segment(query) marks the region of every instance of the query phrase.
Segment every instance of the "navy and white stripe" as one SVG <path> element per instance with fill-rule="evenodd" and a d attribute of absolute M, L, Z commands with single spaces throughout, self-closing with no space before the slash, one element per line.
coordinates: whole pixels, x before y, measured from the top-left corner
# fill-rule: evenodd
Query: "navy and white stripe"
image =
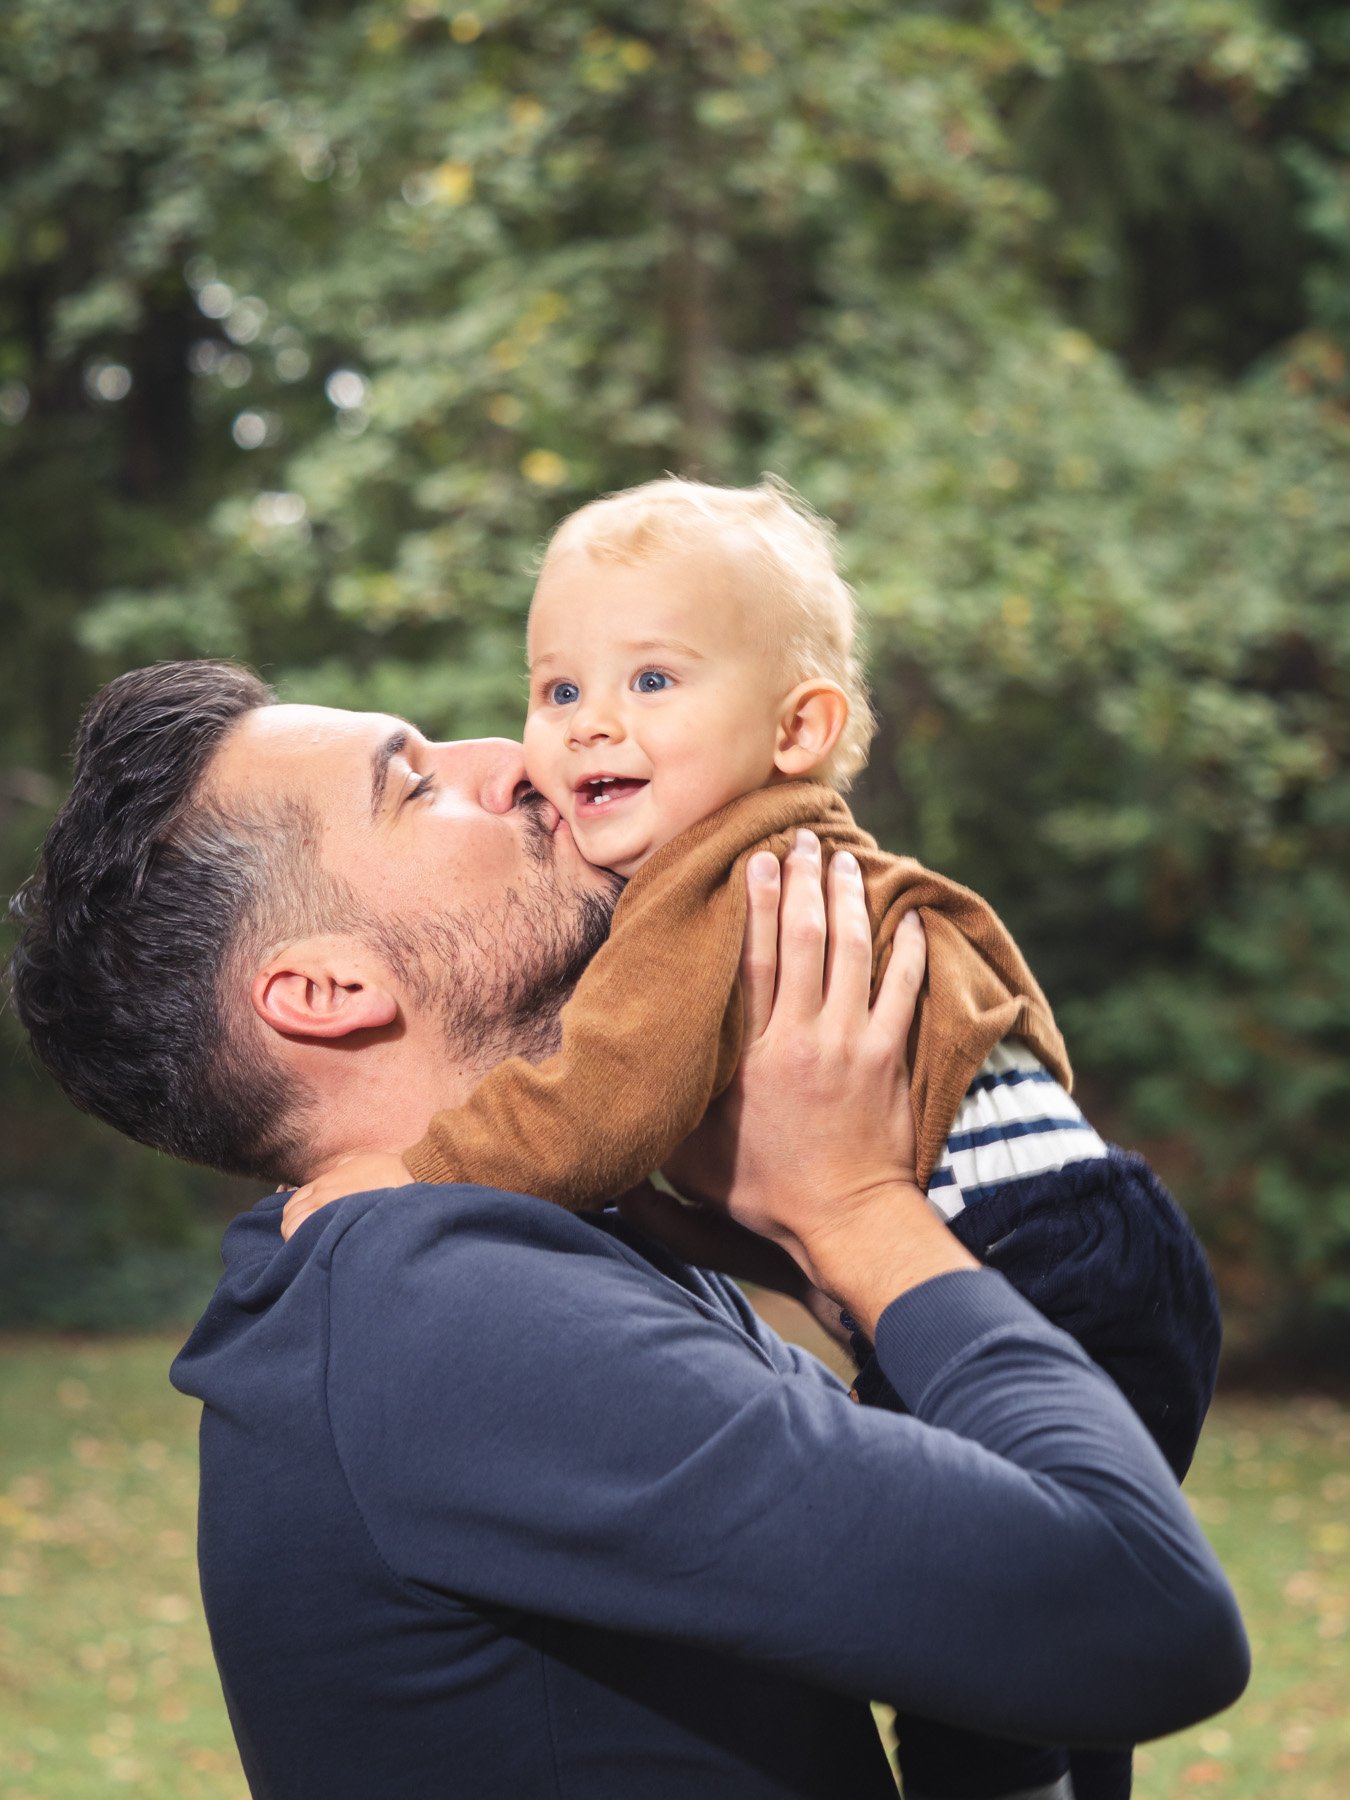
<path fill-rule="evenodd" d="M 962 1100 L 942 1155 L 930 1179 L 928 1191 L 931 1204 L 947 1219 L 1012 1181 L 1056 1170 L 1069 1164 L 1107 1156 L 1107 1147 L 1063 1088 L 1023 1043 L 1008 1040 L 996 1046 Z"/>

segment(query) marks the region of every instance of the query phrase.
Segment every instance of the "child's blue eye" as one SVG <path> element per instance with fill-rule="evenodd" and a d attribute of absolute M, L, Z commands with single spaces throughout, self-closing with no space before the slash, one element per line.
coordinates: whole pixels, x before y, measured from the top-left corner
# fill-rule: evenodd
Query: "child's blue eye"
<path fill-rule="evenodd" d="M 664 673 L 656 670 L 645 670 L 637 676 L 634 683 L 635 690 L 641 693 L 655 693 L 661 691 L 670 685 L 670 677 Z"/>
<path fill-rule="evenodd" d="M 575 703 L 579 698 L 579 689 L 576 684 L 569 681 L 559 681 L 552 684 L 547 696 L 550 702 L 557 705 L 569 705 Z"/>

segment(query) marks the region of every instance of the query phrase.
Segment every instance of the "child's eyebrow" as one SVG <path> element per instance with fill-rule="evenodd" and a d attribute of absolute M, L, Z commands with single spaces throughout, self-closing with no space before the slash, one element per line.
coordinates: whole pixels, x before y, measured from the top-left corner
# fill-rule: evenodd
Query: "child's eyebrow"
<path fill-rule="evenodd" d="M 652 654 L 664 652 L 676 652 L 692 660 L 703 661 L 707 660 L 705 653 L 679 639 L 673 637 L 622 641 L 615 646 L 619 651 L 630 654 Z M 554 664 L 564 664 L 574 659 L 566 651 L 546 651 L 532 658 L 529 665 L 531 671 Z"/>
<path fill-rule="evenodd" d="M 642 654 L 673 650 L 695 660 L 706 660 L 704 653 L 676 638 L 670 637 L 631 641 L 621 644 L 618 648 L 637 654 Z"/>

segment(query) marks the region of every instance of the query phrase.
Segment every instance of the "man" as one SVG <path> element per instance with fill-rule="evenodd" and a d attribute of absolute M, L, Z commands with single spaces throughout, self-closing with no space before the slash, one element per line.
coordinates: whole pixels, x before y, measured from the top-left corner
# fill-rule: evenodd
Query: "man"
<path fill-rule="evenodd" d="M 1237 1697 L 1247 1651 L 1231 1595 L 1152 1443 L 1106 1377 L 958 1244 L 915 1189 L 902 1051 L 923 957 L 910 935 L 869 1012 L 870 943 L 859 891 L 832 869 L 827 930 L 817 849 L 809 843 L 752 871 L 744 976 L 748 1046 L 737 1085 L 691 1155 L 699 1187 L 725 1209 L 711 1225 L 753 1227 L 800 1290 L 845 1306 L 876 1345 L 876 1369 L 910 1412 L 851 1404 L 840 1383 L 760 1326 L 728 1281 L 678 1261 L 631 1223 L 474 1188 L 407 1188 L 340 1201 L 283 1244 L 275 1195 L 230 1228 L 223 1284 L 175 1367 L 179 1385 L 203 1398 L 201 1554 L 206 1610 L 243 1761 L 256 1796 L 755 1797 L 892 1793 L 866 1701 L 1011 1737 L 1106 1746 L 1176 1728 Z M 20 905 L 14 996 L 36 1049 L 77 1103 L 160 1148 L 273 1180 L 302 1178 L 375 1141 L 397 1150 L 502 1055 L 547 1053 L 567 991 L 602 935 L 613 891 L 524 784 L 519 748 L 499 740 L 437 746 L 397 719 L 277 705 L 255 677 L 226 665 L 185 664 L 132 673 L 99 696 L 82 726 L 73 791 Z M 1048 1768 L 1035 1793 L 1069 1795 L 1066 1776 Z"/>

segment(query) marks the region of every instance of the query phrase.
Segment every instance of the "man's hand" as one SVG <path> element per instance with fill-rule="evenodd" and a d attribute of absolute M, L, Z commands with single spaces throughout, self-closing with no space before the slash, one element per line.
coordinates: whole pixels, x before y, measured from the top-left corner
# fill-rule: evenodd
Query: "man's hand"
<path fill-rule="evenodd" d="M 827 1293 L 871 1330 L 885 1305 L 905 1289 L 944 1271 L 978 1266 L 930 1209 L 914 1178 L 914 1143 L 905 1048 L 926 963 L 922 928 L 912 915 L 902 923 L 874 1006 L 870 1003 L 871 937 L 860 870 L 847 852 L 833 857 L 828 876 L 828 917 L 817 839 L 803 831 L 782 870 L 769 854 L 751 858 L 742 978 L 746 1044 L 735 1082 L 664 1171 L 677 1187 L 784 1248 L 813 1286 Z"/>
<path fill-rule="evenodd" d="M 330 1168 L 292 1193 L 283 1210 L 281 1232 L 284 1239 L 289 1239 L 303 1222 L 315 1212 L 336 1200 L 352 1194 L 379 1190 L 412 1183 L 414 1179 L 400 1158 L 391 1152 L 349 1153 L 335 1159 Z"/>

